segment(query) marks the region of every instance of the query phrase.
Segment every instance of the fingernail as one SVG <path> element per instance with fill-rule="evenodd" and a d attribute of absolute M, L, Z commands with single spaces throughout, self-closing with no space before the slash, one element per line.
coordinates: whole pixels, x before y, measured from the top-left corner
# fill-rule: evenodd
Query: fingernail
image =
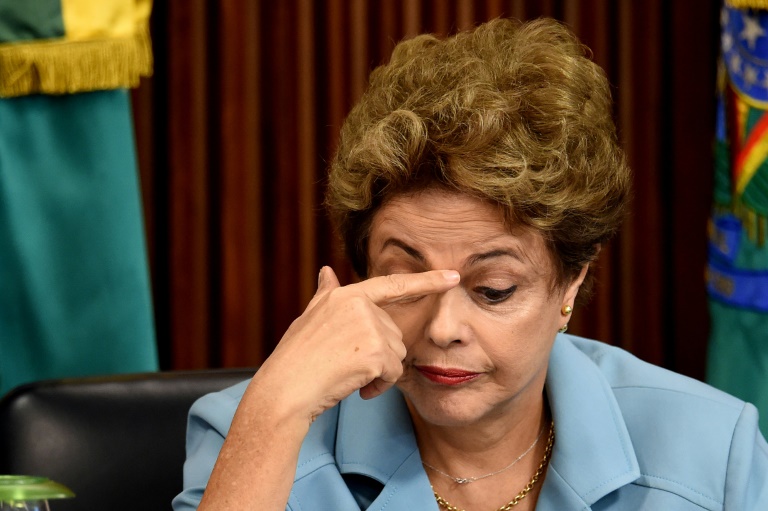
<path fill-rule="evenodd" d="M 460 273 L 454 270 L 443 270 L 442 273 L 446 281 L 450 283 L 458 283 L 460 280 Z"/>

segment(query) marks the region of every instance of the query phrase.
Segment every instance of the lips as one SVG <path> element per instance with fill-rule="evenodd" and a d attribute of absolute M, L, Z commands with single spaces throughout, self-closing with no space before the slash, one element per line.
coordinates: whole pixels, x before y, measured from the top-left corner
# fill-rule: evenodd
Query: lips
<path fill-rule="evenodd" d="M 459 385 L 477 378 L 482 373 L 473 372 L 455 368 L 447 368 L 432 366 L 414 366 L 424 377 L 433 382 L 443 385 Z"/>

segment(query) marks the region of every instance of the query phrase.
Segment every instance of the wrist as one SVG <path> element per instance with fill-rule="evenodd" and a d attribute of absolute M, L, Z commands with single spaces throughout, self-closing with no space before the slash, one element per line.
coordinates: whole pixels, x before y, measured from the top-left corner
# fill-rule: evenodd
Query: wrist
<path fill-rule="evenodd" d="M 310 424 L 314 421 L 313 408 L 301 391 L 301 389 L 295 389 L 288 385 L 284 377 L 274 377 L 275 374 L 286 374 L 279 371 L 270 371 L 271 368 L 263 367 L 254 375 L 243 396 L 236 417 L 241 414 L 266 425 L 271 425 L 279 427 L 285 431 L 293 431 L 304 436 L 308 431 Z"/>

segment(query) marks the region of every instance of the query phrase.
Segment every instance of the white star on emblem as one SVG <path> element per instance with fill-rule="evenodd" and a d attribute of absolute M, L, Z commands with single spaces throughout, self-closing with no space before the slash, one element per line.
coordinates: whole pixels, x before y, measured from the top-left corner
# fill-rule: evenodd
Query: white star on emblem
<path fill-rule="evenodd" d="M 762 82 L 761 81 L 761 86 L 766 89 L 768 89 L 768 72 L 764 72 L 764 76 Z"/>
<path fill-rule="evenodd" d="M 744 81 L 748 86 L 752 86 L 757 82 L 758 70 L 752 66 L 748 64 L 744 66 Z"/>
<path fill-rule="evenodd" d="M 728 24 L 729 18 L 729 14 L 728 10 L 724 7 L 721 9 L 720 22 L 722 27 L 724 27 Z"/>
<path fill-rule="evenodd" d="M 741 74 L 741 58 L 738 53 L 734 53 L 730 58 L 729 63 L 729 67 L 732 73 L 739 75 Z"/>
<path fill-rule="evenodd" d="M 722 49 L 724 52 L 728 52 L 732 49 L 733 45 L 733 39 L 732 35 L 728 32 L 724 32 L 722 35 L 721 39 L 721 43 Z"/>
<path fill-rule="evenodd" d="M 752 17 L 744 13 L 742 17 L 744 23 L 744 27 L 738 36 L 747 41 L 750 49 L 754 50 L 756 45 L 757 38 L 761 36 L 765 36 L 766 34 L 765 30 L 760 26 L 756 18 Z"/>

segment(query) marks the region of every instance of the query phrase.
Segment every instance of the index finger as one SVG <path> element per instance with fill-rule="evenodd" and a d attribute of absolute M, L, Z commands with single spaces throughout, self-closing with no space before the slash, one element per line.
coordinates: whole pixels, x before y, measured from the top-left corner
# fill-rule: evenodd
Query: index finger
<path fill-rule="evenodd" d="M 384 276 L 374 277 L 359 283 L 351 285 L 361 290 L 372 302 L 379 306 L 387 305 L 403 299 L 444 292 L 456 286 L 460 280 L 460 274 L 454 270 L 434 270 L 419 273 L 401 274 L 393 274 Z"/>

